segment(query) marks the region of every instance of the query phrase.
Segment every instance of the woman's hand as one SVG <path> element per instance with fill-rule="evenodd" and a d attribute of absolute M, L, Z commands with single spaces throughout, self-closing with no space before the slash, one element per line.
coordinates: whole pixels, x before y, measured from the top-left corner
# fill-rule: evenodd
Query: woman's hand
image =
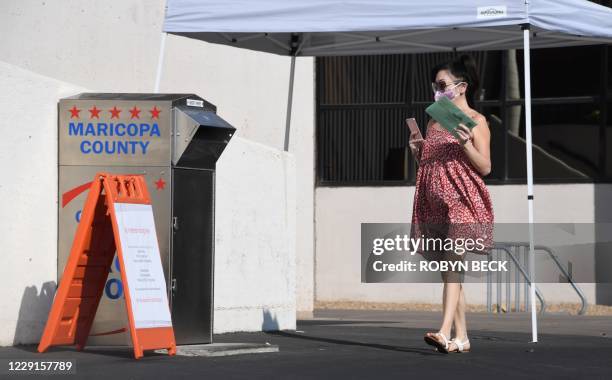
<path fill-rule="evenodd" d="M 485 176 L 489 174 L 491 170 L 490 149 L 490 131 L 486 119 L 481 114 L 475 118 L 477 125 L 471 130 L 461 123 L 455 130 L 459 136 L 458 140 L 471 163 L 481 176 Z"/>
<path fill-rule="evenodd" d="M 421 150 L 423 144 L 425 140 L 419 137 L 419 133 L 415 133 L 411 132 L 410 134 L 409 141 L 409 146 L 411 150 L 411 152 L 413 156 L 417 161 L 418 162 L 420 160 Z"/>
<path fill-rule="evenodd" d="M 460 122 L 459 124 L 455 129 L 456 133 L 459 135 L 458 139 L 461 145 L 465 145 L 468 141 L 472 141 L 474 137 L 472 130 Z"/>

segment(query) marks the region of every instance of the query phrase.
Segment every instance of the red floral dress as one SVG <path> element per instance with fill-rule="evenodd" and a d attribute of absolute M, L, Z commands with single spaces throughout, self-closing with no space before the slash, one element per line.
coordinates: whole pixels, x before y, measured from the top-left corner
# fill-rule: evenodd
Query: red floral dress
<path fill-rule="evenodd" d="M 425 139 L 421 149 L 421 156 L 416 180 L 411 229 L 411 238 L 431 237 L 456 239 L 481 238 L 485 249 L 471 251 L 477 253 L 488 253 L 493 243 L 493 222 L 494 218 L 491 198 L 483 179 L 470 162 L 458 140 L 435 121 L 427 130 Z"/>

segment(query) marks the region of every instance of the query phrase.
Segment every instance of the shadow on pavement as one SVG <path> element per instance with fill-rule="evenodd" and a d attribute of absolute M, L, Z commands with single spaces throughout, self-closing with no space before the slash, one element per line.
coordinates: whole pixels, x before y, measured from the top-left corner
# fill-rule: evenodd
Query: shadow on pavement
<path fill-rule="evenodd" d="M 396 346 L 381 344 L 360 342 L 347 340 L 328 338 L 312 336 L 308 336 L 303 334 L 286 332 L 287 331 L 269 331 L 271 332 L 266 332 L 266 334 L 292 338 L 323 342 L 327 343 L 353 346 L 357 346 L 388 350 L 402 352 L 409 352 L 421 355 L 429 356 L 430 355 L 440 355 L 440 353 L 435 352 L 431 349 L 425 349 Z"/>

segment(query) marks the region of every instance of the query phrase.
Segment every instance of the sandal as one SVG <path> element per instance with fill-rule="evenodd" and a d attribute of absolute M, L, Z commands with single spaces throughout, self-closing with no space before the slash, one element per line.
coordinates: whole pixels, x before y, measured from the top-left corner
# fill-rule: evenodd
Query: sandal
<path fill-rule="evenodd" d="M 431 335 L 425 335 L 424 340 L 426 343 L 437 348 L 438 351 L 444 353 L 448 353 L 449 341 L 447 337 L 441 332 L 437 332 L 435 333 L 431 333 Z M 437 338 L 437 337 L 441 337 L 441 340 Z"/>
<path fill-rule="evenodd" d="M 455 345 L 457 349 L 451 350 L 448 351 L 450 352 L 454 352 L 461 353 L 466 352 L 464 353 L 470 352 L 471 345 L 466 350 L 465 345 L 470 345 L 469 339 L 467 338 L 463 341 L 458 340 L 457 338 L 453 338 L 450 343 Z"/>

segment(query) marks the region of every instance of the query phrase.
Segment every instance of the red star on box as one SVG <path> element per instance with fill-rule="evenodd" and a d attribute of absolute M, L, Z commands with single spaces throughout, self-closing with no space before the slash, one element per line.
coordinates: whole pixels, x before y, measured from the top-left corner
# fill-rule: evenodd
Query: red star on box
<path fill-rule="evenodd" d="M 131 113 L 131 117 L 132 119 L 136 118 L 140 118 L 139 117 L 140 112 L 142 111 L 135 106 L 133 108 L 128 111 Z"/>
<path fill-rule="evenodd" d="M 154 106 L 154 108 L 149 111 L 151 114 L 151 118 L 154 119 L 159 119 L 159 115 L 161 111 L 161 110 Z"/>
<path fill-rule="evenodd" d="M 76 106 L 73 106 L 72 109 L 69 110 L 70 113 L 71 111 L 71 118 L 79 118 L 80 116 L 79 114 L 81 110 L 76 108 Z"/>
<path fill-rule="evenodd" d="M 111 119 L 116 118 L 118 119 L 120 116 L 121 110 L 114 106 L 113 108 L 109 110 L 111 114 Z"/>
<path fill-rule="evenodd" d="M 166 183 L 161 177 L 157 180 L 159 181 L 154 182 L 155 185 L 157 190 L 163 190 L 165 187 Z"/>
<path fill-rule="evenodd" d="M 101 109 L 97 109 L 95 105 L 94 104 L 93 108 L 89 109 L 90 114 L 91 114 L 90 118 L 98 118 L 99 120 L 99 114 L 101 111 Z"/>

